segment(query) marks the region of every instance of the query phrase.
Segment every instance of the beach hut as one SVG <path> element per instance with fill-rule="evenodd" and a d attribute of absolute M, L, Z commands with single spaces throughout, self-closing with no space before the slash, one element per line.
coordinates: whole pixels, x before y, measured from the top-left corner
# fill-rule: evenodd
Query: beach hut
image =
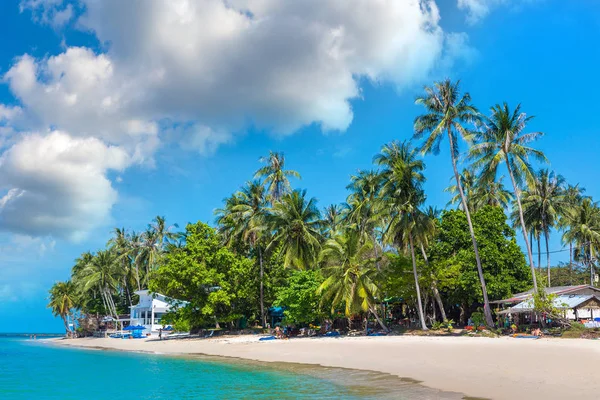
<path fill-rule="evenodd" d="M 566 294 L 556 296 L 553 301 L 555 308 L 563 311 L 564 318 L 575 321 L 584 321 L 590 327 L 596 327 L 600 324 L 594 321 L 595 317 L 600 317 L 600 297 L 594 295 Z M 509 316 L 521 323 L 526 323 L 537 322 L 537 317 L 534 312 L 534 302 L 533 298 L 529 298 L 509 308 L 502 310 L 497 313 L 500 316 Z"/>

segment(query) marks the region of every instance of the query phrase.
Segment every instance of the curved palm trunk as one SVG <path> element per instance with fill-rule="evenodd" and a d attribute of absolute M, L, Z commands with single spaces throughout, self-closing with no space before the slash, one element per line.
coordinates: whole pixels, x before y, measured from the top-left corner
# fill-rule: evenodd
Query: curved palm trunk
<path fill-rule="evenodd" d="M 534 290 L 535 294 L 538 292 L 538 288 L 534 265 L 533 261 L 533 257 L 531 247 L 527 235 L 527 230 L 525 225 L 522 206 L 520 198 L 520 192 L 515 180 L 513 172 L 507 158 L 506 163 L 509 174 L 511 178 L 519 210 L 519 216 L 523 235 L 526 245 L 532 275 Z"/>
<path fill-rule="evenodd" d="M 425 322 L 422 303 L 419 284 L 418 280 L 418 276 L 416 264 L 412 234 L 409 234 L 410 247 L 413 267 L 413 272 L 415 281 L 416 295 L 417 293 L 418 312 L 422 330 L 428 330 Z"/>
<path fill-rule="evenodd" d="M 455 157 L 453 151 L 454 145 L 450 128 L 448 126 L 448 135 L 450 143 L 450 151 L 454 174 L 466 217 L 468 222 L 469 230 L 473 245 L 477 268 L 484 301 L 484 313 L 487 327 L 493 327 L 494 325 L 488 298 L 487 289 L 484 276 L 476 238 L 466 197 L 463 190 L 458 171 Z"/>
<path fill-rule="evenodd" d="M 383 330 L 388 331 L 388 329 L 384 322 L 381 320 L 376 311 L 376 309 L 374 306 L 370 306 L 370 311 L 373 315 Z"/>
<path fill-rule="evenodd" d="M 547 277 L 548 287 L 551 287 L 551 276 L 550 269 L 551 265 L 550 261 L 549 240 L 549 233 L 546 229 L 544 233 L 545 237 L 545 242 L 547 258 Z"/>
<path fill-rule="evenodd" d="M 437 287 L 437 280 L 433 274 L 432 275 L 432 291 L 434 295 L 435 300 L 441 313 L 442 319 L 444 322 L 447 321 L 447 318 L 442 300 Z M 426 264 L 429 265 L 428 258 L 426 254 L 425 250 L 422 244 L 420 246 L 423 257 Z M 434 307 L 434 311 L 435 313 L 435 309 Z"/>
<path fill-rule="evenodd" d="M 61 315 L 61 317 L 63 321 L 65 328 L 66 332 L 66 336 L 69 337 L 71 336 L 71 332 L 72 333 L 68 324 L 68 322 L 66 314 L 65 315 Z"/>
<path fill-rule="evenodd" d="M 263 262 L 262 251 L 260 246 L 258 246 L 258 250 L 260 270 L 260 303 L 261 323 L 263 328 L 266 327 L 266 317 L 264 309 L 264 269 Z"/>

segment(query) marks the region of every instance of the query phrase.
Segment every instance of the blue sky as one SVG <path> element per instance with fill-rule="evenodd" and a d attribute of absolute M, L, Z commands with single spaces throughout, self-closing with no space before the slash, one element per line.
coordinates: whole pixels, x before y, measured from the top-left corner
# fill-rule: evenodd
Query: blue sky
<path fill-rule="evenodd" d="M 344 201 L 349 177 L 359 169 L 370 168 L 372 157 L 386 141 L 411 138 L 413 118 L 421 111 L 413 102 L 422 85 L 447 76 L 459 80 L 482 111 L 497 102 L 521 103 L 525 112 L 536 116 L 528 129 L 547 133 L 536 145 L 546 153 L 553 168 L 572 183 L 579 183 L 596 199 L 599 195 L 594 162 L 599 150 L 595 117 L 597 85 L 596 72 L 600 56 L 593 43 L 600 33 L 600 8 L 591 1 L 442 0 L 419 6 L 417 1 L 354 1 L 352 9 L 335 0 L 297 2 L 233 0 L 227 9 L 218 1 L 147 2 L 29 0 L 0 2 L 0 33 L 5 39 L 0 46 L 0 266 L 0 314 L 20 331 L 60 331 L 62 327 L 45 308 L 47 288 L 55 281 L 67 278 L 74 259 L 83 251 L 102 248 L 114 226 L 140 230 L 157 214 L 181 226 L 190 221 L 213 221 L 213 211 L 259 167 L 258 158 L 271 150 L 284 151 L 288 166 L 303 174 L 296 186 L 304 188 L 324 206 Z M 426 157 L 428 202 L 442 208 L 449 199 L 443 190 L 449 183 L 452 169 L 444 146 L 440 155 Z M 551 250 L 562 248 L 558 235 L 552 235 Z M 568 260 L 568 253 L 556 253 L 553 259 Z"/>

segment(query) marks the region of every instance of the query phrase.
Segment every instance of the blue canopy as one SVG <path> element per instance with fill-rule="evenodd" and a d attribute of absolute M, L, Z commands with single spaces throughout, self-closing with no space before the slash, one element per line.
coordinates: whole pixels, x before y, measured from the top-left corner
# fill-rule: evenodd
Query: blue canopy
<path fill-rule="evenodd" d="M 125 330 L 142 330 L 147 329 L 143 326 L 139 325 L 136 325 L 132 326 L 128 326 L 123 329 Z"/>
<path fill-rule="evenodd" d="M 270 308 L 269 309 L 269 314 L 273 317 L 283 317 L 284 313 L 284 307 L 272 307 Z"/>
<path fill-rule="evenodd" d="M 168 326 L 165 328 L 163 329 L 166 331 L 172 331 L 173 329 L 173 327 L 169 325 L 170 326 Z"/>

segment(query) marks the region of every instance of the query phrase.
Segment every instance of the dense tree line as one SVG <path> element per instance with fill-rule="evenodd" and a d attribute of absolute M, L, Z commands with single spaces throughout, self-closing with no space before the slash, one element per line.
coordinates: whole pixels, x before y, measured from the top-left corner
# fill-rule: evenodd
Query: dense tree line
<path fill-rule="evenodd" d="M 212 325 L 240 326 L 240 320 L 250 320 L 266 326 L 269 306 L 286 306 L 286 318 L 290 323 L 307 324 L 329 318 L 373 318 L 382 329 L 389 329 L 382 306 L 385 298 L 402 298 L 423 330 L 434 321 L 453 317 L 465 321 L 468 315 L 482 305 L 487 325 L 494 325 L 490 300 L 503 298 L 517 292 L 546 285 L 594 282 L 600 236 L 600 207 L 577 185 L 569 185 L 561 175 L 543 168 L 537 171 L 531 163 L 545 164 L 545 155 L 533 145 L 543 133 L 526 131 L 531 117 L 522 112 L 520 105 L 511 110 L 507 103 L 493 106 L 486 116 L 473 105 L 469 94 L 460 92 L 459 82 L 444 81 L 427 88 L 416 101 L 425 111 L 415 119 L 413 141 L 394 141 L 383 146 L 373 159 L 373 169 L 360 171 L 349 179 L 347 201 L 320 209 L 315 198 L 309 196 L 306 190 L 294 189 L 291 180 L 301 177 L 297 171 L 286 169 L 284 154 L 273 152 L 260 160 L 264 165 L 215 212 L 215 227 L 202 223 L 188 224 L 182 233 L 158 216 L 142 234 L 118 228 L 104 250 L 82 254 L 76 261 L 69 281 L 55 283 L 50 292 L 50 308 L 64 319 L 75 310 L 82 313 L 116 317 L 136 302 L 134 291 L 146 288 L 190 303 L 168 317 L 180 327 L 190 329 Z M 423 186 L 427 178 L 424 155 L 438 153 L 444 138 L 448 144 L 454 180 L 447 190 L 454 196 L 444 212 L 427 206 Z M 550 234 L 562 233 L 562 241 L 569 247 L 570 263 L 551 269 Z M 517 245 L 515 228 L 521 231 L 526 252 Z M 512 188 L 505 188 L 501 169 L 508 175 Z M 546 271 L 542 274 L 541 253 L 546 253 Z"/>

